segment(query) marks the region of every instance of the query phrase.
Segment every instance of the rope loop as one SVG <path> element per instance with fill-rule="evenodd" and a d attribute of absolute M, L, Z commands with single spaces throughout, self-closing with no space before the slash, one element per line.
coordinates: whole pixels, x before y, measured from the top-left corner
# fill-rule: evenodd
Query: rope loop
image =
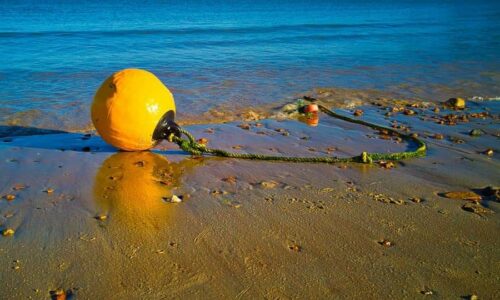
<path fill-rule="evenodd" d="M 250 154 L 230 152 L 220 149 L 212 149 L 203 144 L 197 142 L 192 134 L 183 128 L 179 128 L 181 135 L 187 136 L 187 140 L 170 133 L 168 140 L 175 143 L 184 151 L 196 156 L 200 156 L 205 153 L 215 156 L 234 158 L 257 160 L 296 162 L 331 163 L 345 163 L 354 162 L 368 164 L 375 162 L 386 161 L 398 161 L 410 158 L 421 157 L 426 156 L 426 144 L 416 137 L 401 133 L 391 128 L 381 126 L 357 119 L 352 118 L 338 114 L 321 105 L 318 105 L 321 111 L 331 116 L 348 122 L 363 125 L 378 130 L 385 130 L 401 137 L 406 140 L 414 141 L 418 146 L 417 150 L 391 153 L 374 153 L 362 152 L 361 155 L 343 158 L 333 157 L 299 157 L 277 156 L 258 154 Z"/>

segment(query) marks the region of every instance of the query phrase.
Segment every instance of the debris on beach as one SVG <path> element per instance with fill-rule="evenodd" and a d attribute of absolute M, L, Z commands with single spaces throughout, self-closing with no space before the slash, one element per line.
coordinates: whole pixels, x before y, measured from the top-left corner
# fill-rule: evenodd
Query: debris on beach
<path fill-rule="evenodd" d="M 235 176 L 229 176 L 221 179 L 223 180 L 221 181 L 226 182 L 231 184 L 235 184 L 237 180 L 237 177 Z"/>
<path fill-rule="evenodd" d="M 380 167 L 386 169 L 391 169 L 395 167 L 394 163 L 390 161 L 380 161 L 379 164 Z"/>
<path fill-rule="evenodd" d="M 182 196 L 173 195 L 170 197 L 163 197 L 163 199 L 165 202 L 172 203 L 178 203 L 182 202 L 184 197 Z"/>
<path fill-rule="evenodd" d="M 469 133 L 470 136 L 482 136 L 484 133 L 484 131 L 480 129 L 472 129 Z"/>
<path fill-rule="evenodd" d="M 236 126 L 240 128 L 242 129 L 247 130 L 251 129 L 250 128 L 250 125 L 247 123 L 243 123 Z"/>
<path fill-rule="evenodd" d="M 275 181 L 269 180 L 271 181 L 262 181 L 260 184 L 263 188 L 268 189 L 272 189 L 274 188 L 279 184 Z"/>
<path fill-rule="evenodd" d="M 2 197 L 8 201 L 12 201 L 17 197 L 13 194 L 8 194 L 6 195 L 5 195 Z"/>
<path fill-rule="evenodd" d="M 462 98 L 456 97 L 458 98 L 451 98 L 447 100 L 444 104 L 449 107 L 451 108 L 458 109 L 464 109 L 466 105 L 466 101 Z"/>
<path fill-rule="evenodd" d="M 364 111 L 360 109 L 356 109 L 353 113 L 354 116 L 358 116 L 358 117 L 363 115 Z"/>
<path fill-rule="evenodd" d="M 102 221 L 106 220 L 108 216 L 104 214 L 99 214 L 98 216 L 97 214 L 94 218 L 100 221 Z"/>
<path fill-rule="evenodd" d="M 386 239 L 385 239 L 378 241 L 379 244 L 385 247 L 390 247 L 394 246 L 394 243 Z"/>
<path fill-rule="evenodd" d="M 413 197 L 409 199 L 411 200 L 410 201 L 414 202 L 415 203 L 420 203 L 424 200 L 418 197 Z"/>
<path fill-rule="evenodd" d="M 494 152 L 494 150 L 490 148 L 489 148 L 485 150 L 480 153 L 488 156 L 493 156 Z"/>
<path fill-rule="evenodd" d="M 208 143 L 208 139 L 206 138 L 201 138 L 197 140 L 197 143 L 204 145 L 207 145 Z"/>
<path fill-rule="evenodd" d="M 15 230 L 11 228 L 6 228 L 8 229 L 4 229 L 2 232 L 2 235 L 5 237 L 9 237 L 14 235 L 15 234 Z"/>
<path fill-rule="evenodd" d="M 444 139 L 444 135 L 439 133 L 435 133 L 432 137 L 435 139 L 440 140 Z"/>
<path fill-rule="evenodd" d="M 450 191 L 452 192 L 447 192 L 439 194 L 440 196 L 451 199 L 460 200 L 480 201 L 482 200 L 482 197 L 474 192 L 470 191 Z"/>
<path fill-rule="evenodd" d="M 406 115 L 411 116 L 416 114 L 417 113 L 413 110 L 409 109 L 406 109 L 402 112 Z"/>
<path fill-rule="evenodd" d="M 16 183 L 12 189 L 16 191 L 25 189 L 27 186 L 24 184 L 18 183 L 17 185 Z"/>
<path fill-rule="evenodd" d="M 48 188 L 44 190 L 45 193 L 50 194 L 54 192 L 54 189 L 52 188 Z"/>
<path fill-rule="evenodd" d="M 56 290 L 50 291 L 51 299 L 56 300 L 65 300 L 69 298 L 67 297 L 72 295 L 71 291 L 66 291 L 62 289 L 58 289 Z"/>
<path fill-rule="evenodd" d="M 489 209 L 484 207 L 480 204 L 476 202 L 468 202 L 462 206 L 462 209 L 469 212 L 475 213 L 479 215 L 487 214 L 491 214 L 494 213 L 493 211 Z"/>
<path fill-rule="evenodd" d="M 240 202 L 231 200 L 229 199 L 223 199 L 222 198 L 221 203 L 227 206 L 228 206 L 235 208 L 239 208 L 243 205 Z"/>

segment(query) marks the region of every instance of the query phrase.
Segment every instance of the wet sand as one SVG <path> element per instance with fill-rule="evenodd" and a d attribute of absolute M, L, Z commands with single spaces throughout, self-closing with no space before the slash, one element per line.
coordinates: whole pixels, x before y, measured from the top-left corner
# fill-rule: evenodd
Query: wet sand
<path fill-rule="evenodd" d="M 46 299 L 59 290 L 76 299 L 199 298 L 391 298 L 457 298 L 477 295 L 481 299 L 500 299 L 500 237 L 499 198 L 483 189 L 500 186 L 498 101 L 468 102 L 470 108 L 463 112 L 442 110 L 435 114 L 431 103 L 428 108 L 410 108 L 418 114 L 388 113 L 387 103 L 374 101 L 376 105 L 363 106 L 363 119 L 387 126 L 411 127 L 409 132 L 417 132 L 428 144 L 428 157 L 396 163 L 394 168 L 358 164 L 336 165 L 275 163 L 216 158 L 193 158 L 179 151 L 175 145 L 163 143 L 153 152 L 127 153 L 117 152 L 96 136 L 70 133 L 10 137 L 0 139 L 0 196 L 0 230 L 14 229 L 13 236 L 0 236 L 0 291 L 4 298 Z M 311 127 L 294 120 L 284 120 L 274 111 L 264 116 L 276 118 L 248 122 L 250 130 L 239 128 L 240 122 L 187 126 L 196 136 L 208 138 L 209 146 L 243 152 L 291 155 L 357 155 L 364 151 L 399 151 L 411 146 L 393 139 L 386 140 L 373 130 L 320 115 L 319 127 Z M 453 126 L 438 124 L 439 119 L 448 114 L 474 113 L 489 112 L 486 118 L 468 117 L 468 122 L 459 121 Z M 451 191 L 475 192 L 482 197 L 480 201 L 445 198 L 442 194 Z M 483 129 L 485 134 L 475 137 L 468 135 L 471 129 Z M 182 196 L 182 202 L 172 203 L 172 195 Z M 488 148 L 494 149 L 491 157 L 482 153 Z M 444 139 L 436 139 L 436 133 L 442 134 Z M 352 110 L 338 110 L 351 115 Z"/>

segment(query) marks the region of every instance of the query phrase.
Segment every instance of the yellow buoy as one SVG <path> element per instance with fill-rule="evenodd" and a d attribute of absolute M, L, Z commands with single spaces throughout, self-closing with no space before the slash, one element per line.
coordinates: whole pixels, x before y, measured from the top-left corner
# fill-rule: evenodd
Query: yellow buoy
<path fill-rule="evenodd" d="M 146 150 L 155 146 L 160 139 L 165 138 L 164 130 L 169 124 L 173 124 L 175 113 L 175 104 L 173 96 L 166 86 L 152 73 L 141 69 L 126 69 L 115 73 L 105 80 L 95 94 L 91 110 L 91 118 L 96 129 L 103 139 L 108 143 L 123 150 L 132 151 Z"/>

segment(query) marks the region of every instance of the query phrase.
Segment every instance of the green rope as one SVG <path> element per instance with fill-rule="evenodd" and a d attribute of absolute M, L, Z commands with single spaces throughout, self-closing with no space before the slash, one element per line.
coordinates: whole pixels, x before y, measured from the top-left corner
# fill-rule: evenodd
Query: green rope
<path fill-rule="evenodd" d="M 318 105 L 321 111 L 333 117 L 349 122 L 366 126 L 378 130 L 384 130 L 399 136 L 404 139 L 416 142 L 419 147 L 413 151 L 409 151 L 390 153 L 373 153 L 363 152 L 359 155 L 345 158 L 331 157 L 299 157 L 275 156 L 260 154 L 246 154 L 230 152 L 224 150 L 208 148 L 206 145 L 196 142 L 194 136 L 184 129 L 180 128 L 180 132 L 185 135 L 188 139 L 183 139 L 172 134 L 168 137 L 169 141 L 177 143 L 182 150 L 197 156 L 203 155 L 204 153 L 222 157 L 245 159 L 258 160 L 297 162 L 328 163 L 347 163 L 351 162 L 364 163 L 371 163 L 381 161 L 397 161 L 410 158 L 421 157 L 426 155 L 426 144 L 418 138 L 405 134 L 399 132 L 393 129 L 373 124 L 360 120 L 341 115 L 334 112 L 321 105 Z"/>

